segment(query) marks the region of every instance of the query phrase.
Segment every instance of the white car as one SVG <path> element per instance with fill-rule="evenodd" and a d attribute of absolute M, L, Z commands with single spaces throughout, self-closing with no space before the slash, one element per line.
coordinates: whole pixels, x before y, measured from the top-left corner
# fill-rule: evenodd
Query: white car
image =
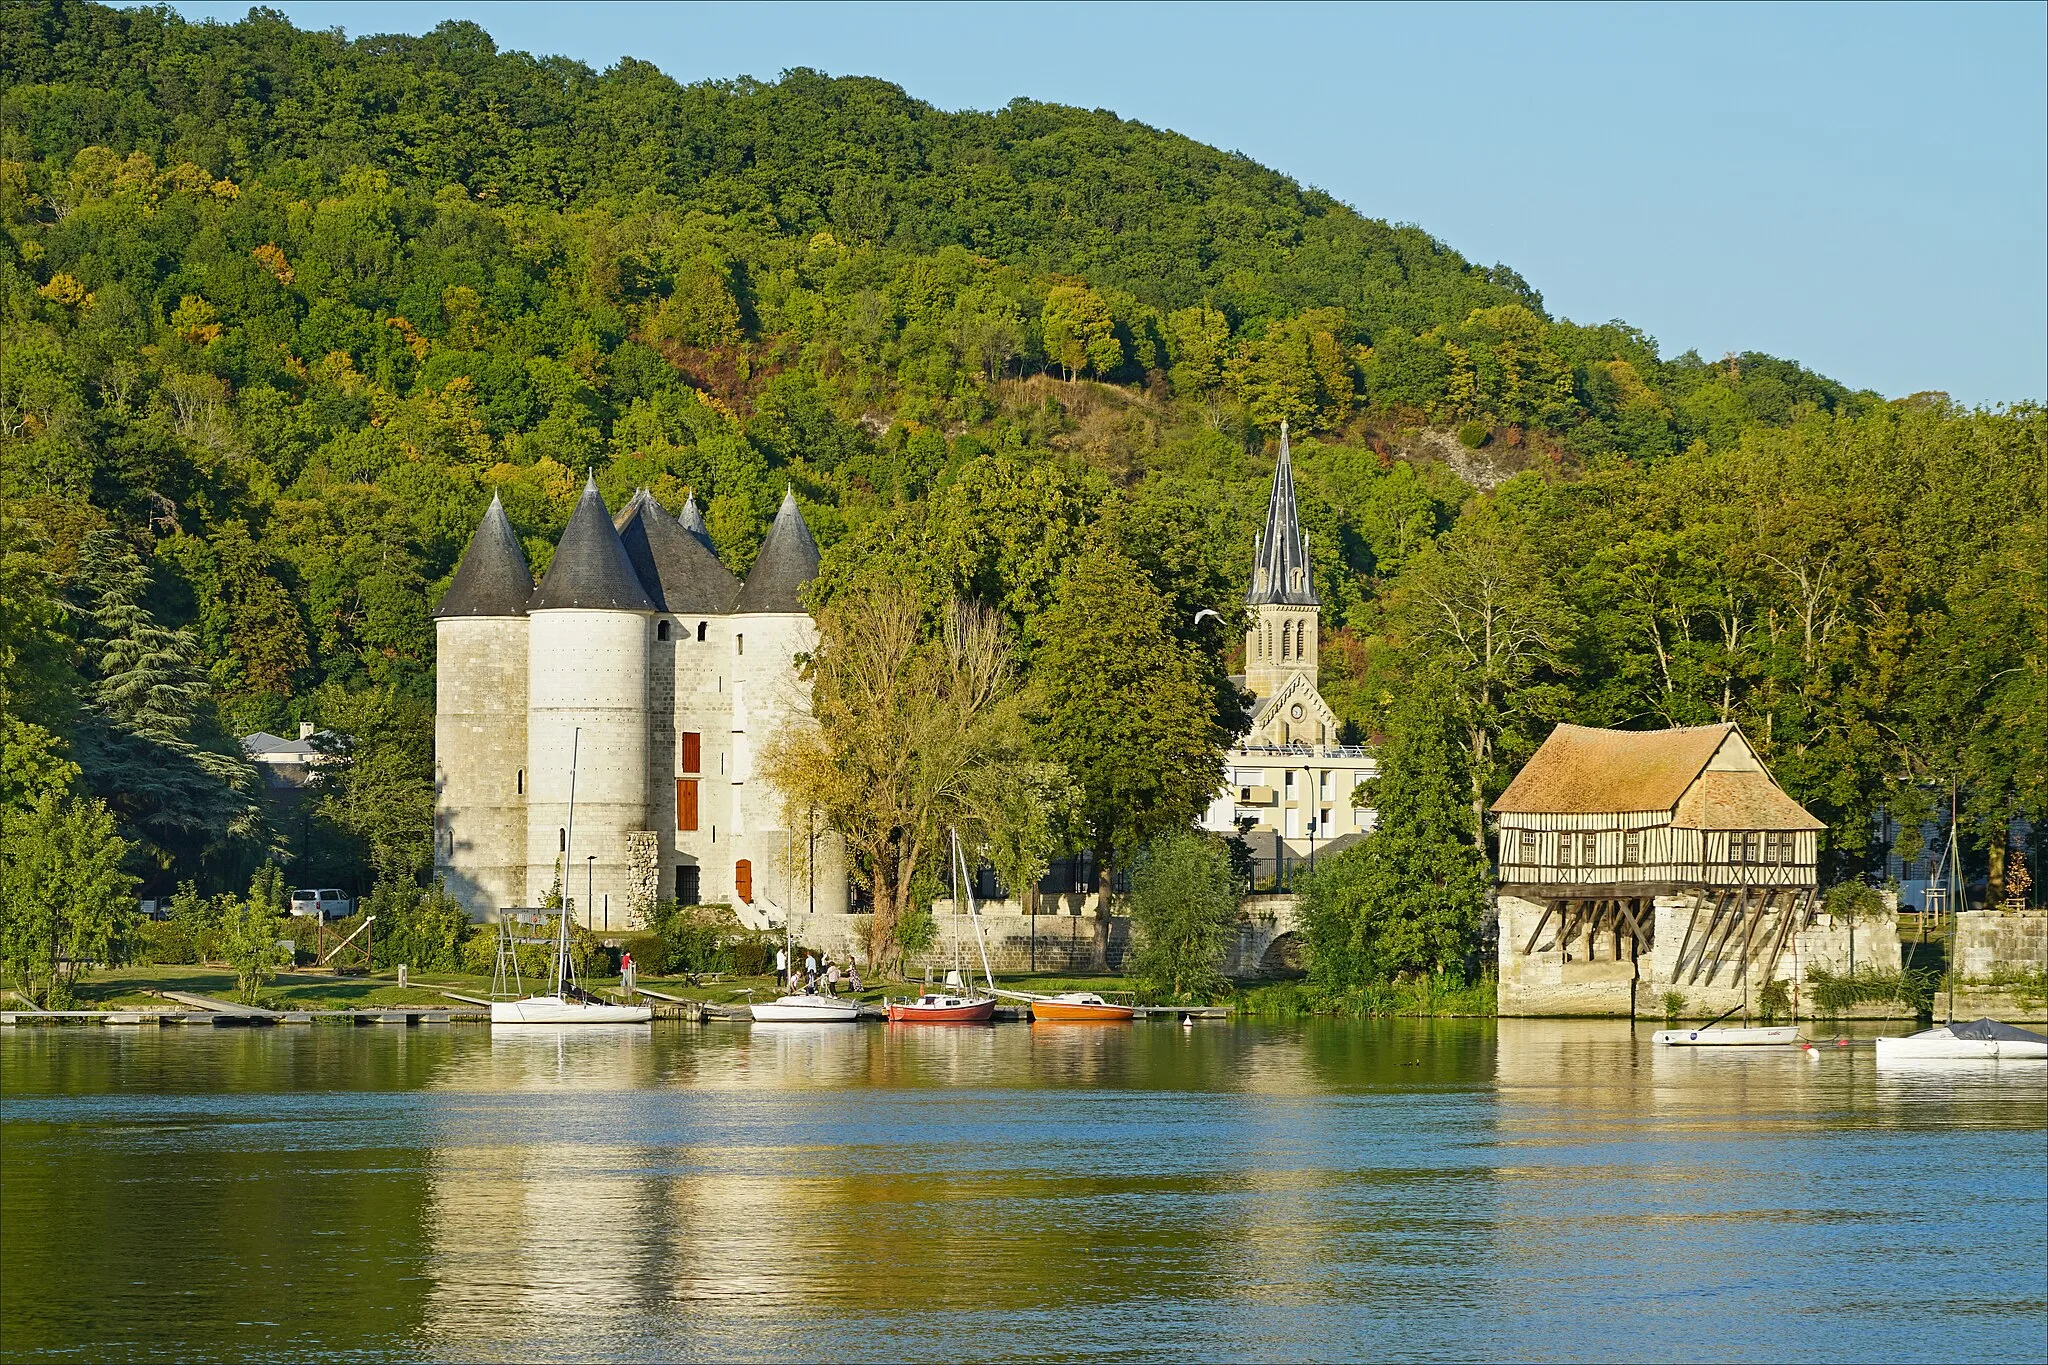
<path fill-rule="evenodd" d="M 291 895 L 290 912 L 294 916 L 317 917 L 330 919 L 346 917 L 354 911 L 353 900 L 342 889 L 332 888 L 294 890 Z"/>

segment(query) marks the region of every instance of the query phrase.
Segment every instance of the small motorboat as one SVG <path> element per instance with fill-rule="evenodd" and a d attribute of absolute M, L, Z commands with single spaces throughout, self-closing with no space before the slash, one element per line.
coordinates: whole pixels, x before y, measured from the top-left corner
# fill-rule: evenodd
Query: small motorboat
<path fill-rule="evenodd" d="M 954 994 L 926 992 L 914 1000 L 891 1000 L 886 1004 L 889 1022 L 936 1023 L 984 1023 L 992 1021 L 996 1001 L 993 997 L 975 998 Z"/>
<path fill-rule="evenodd" d="M 1078 991 L 1061 993 L 1047 997 L 1033 996 L 1029 1002 L 1034 1022 L 1126 1022 L 1134 1019 L 1137 1008 L 1133 1005 L 1107 1002 L 1099 993 Z"/>
<path fill-rule="evenodd" d="M 609 1004 L 556 994 L 490 1002 L 492 1024 L 630 1024 L 651 1022 L 652 1009 L 644 1006 Z"/>
<path fill-rule="evenodd" d="M 752 1002 L 749 1007 L 752 1020 L 764 1023 L 852 1023 L 858 1020 L 861 1008 L 858 1001 L 808 993 L 785 995 L 769 1003 Z"/>
<path fill-rule="evenodd" d="M 1719 1028 L 1708 1026 L 1703 1028 L 1659 1030 L 1652 1035 L 1652 1044 L 1664 1046 L 1714 1047 L 1743 1046 L 1788 1046 L 1799 1040 L 1797 1026 Z"/>
<path fill-rule="evenodd" d="M 1968 1023 L 1948 1023 L 1905 1037 L 1876 1039 L 1877 1060 L 2048 1060 L 2048 1036 L 1987 1018 Z"/>

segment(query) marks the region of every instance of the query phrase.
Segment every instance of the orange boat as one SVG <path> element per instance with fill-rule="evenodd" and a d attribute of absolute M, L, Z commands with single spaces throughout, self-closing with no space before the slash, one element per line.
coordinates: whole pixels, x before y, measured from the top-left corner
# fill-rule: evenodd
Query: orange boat
<path fill-rule="evenodd" d="M 1135 1006 L 1108 1002 L 1101 995 L 1091 992 L 1068 992 L 1049 997 L 1034 997 L 1029 1004 L 1034 1022 L 1126 1022 L 1135 1019 Z"/>
<path fill-rule="evenodd" d="M 992 1020 L 996 1001 L 993 997 L 981 998 L 966 998 L 958 995 L 927 993 L 914 1000 L 891 1000 L 887 1004 L 889 1022 L 949 1023 L 986 1023 Z"/>

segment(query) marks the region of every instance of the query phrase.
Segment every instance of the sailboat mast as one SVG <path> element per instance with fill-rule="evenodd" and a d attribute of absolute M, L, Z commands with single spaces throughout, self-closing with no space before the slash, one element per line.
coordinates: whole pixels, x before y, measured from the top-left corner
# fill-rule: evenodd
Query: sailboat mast
<path fill-rule="evenodd" d="M 985 941 L 978 917 L 978 911 L 970 884 L 967 879 L 964 855 L 958 839 L 957 829 L 953 829 L 954 854 L 960 870 L 961 884 L 965 891 L 969 915 L 983 967 L 986 984 L 992 995 L 995 989 Z"/>
<path fill-rule="evenodd" d="M 580 745 L 580 726 L 572 730 L 572 759 L 570 781 L 568 814 L 564 838 L 561 904 L 558 908 L 559 918 L 558 951 L 556 961 L 556 996 L 565 996 L 568 974 L 569 940 L 568 922 L 569 918 L 568 899 L 566 893 L 572 862 L 575 797 Z"/>

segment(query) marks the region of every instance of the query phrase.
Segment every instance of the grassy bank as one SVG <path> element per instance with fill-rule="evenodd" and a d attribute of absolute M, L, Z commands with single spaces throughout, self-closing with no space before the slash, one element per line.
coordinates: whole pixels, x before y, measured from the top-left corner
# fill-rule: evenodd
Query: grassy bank
<path fill-rule="evenodd" d="M 1375 983 L 1332 997 L 1312 989 L 1306 981 L 1288 981 L 1247 986 L 1239 991 L 1234 1002 L 1243 1017 L 1287 1019 L 1320 1015 L 1355 1018 L 1376 1017 L 1493 1017 L 1497 1011 L 1497 978 L 1489 972 L 1470 984 L 1457 977 L 1438 976 L 1407 981 Z"/>

